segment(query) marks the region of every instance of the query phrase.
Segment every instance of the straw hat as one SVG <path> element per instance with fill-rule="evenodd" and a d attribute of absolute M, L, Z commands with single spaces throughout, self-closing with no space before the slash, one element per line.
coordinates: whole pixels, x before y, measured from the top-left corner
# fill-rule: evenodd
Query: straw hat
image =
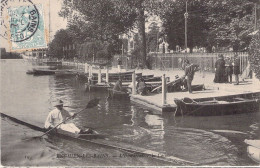
<path fill-rule="evenodd" d="M 57 100 L 59 101 L 55 102 L 54 106 L 57 107 L 58 106 L 62 106 L 63 105 L 63 101 L 61 100 Z"/>

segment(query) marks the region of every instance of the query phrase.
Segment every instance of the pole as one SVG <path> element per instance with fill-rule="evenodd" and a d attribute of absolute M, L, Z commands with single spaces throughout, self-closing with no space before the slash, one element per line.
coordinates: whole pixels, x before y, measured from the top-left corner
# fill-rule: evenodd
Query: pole
<path fill-rule="evenodd" d="M 98 76 L 98 83 L 101 83 L 101 67 L 99 65 Z"/>
<path fill-rule="evenodd" d="M 132 74 L 132 95 L 135 95 L 136 93 L 136 79 L 135 70 Z"/>
<path fill-rule="evenodd" d="M 257 28 L 257 3 L 255 3 L 255 9 L 254 14 L 255 12 L 255 17 L 254 21 L 255 21 L 254 25 L 254 29 L 256 32 Z"/>
<path fill-rule="evenodd" d="M 94 51 L 94 46 L 93 48 L 93 64 L 95 61 L 95 59 L 94 54 L 95 56 Z"/>
<path fill-rule="evenodd" d="M 163 74 L 162 79 L 162 105 L 165 105 L 166 103 L 166 83 L 165 74 Z"/>
<path fill-rule="evenodd" d="M 92 75 L 92 65 L 89 65 L 88 67 L 89 71 L 88 69 L 89 77 L 93 76 Z"/>
<path fill-rule="evenodd" d="M 50 32 L 51 34 L 51 0 L 49 0 L 49 42 L 50 44 L 51 37 Z"/>
<path fill-rule="evenodd" d="M 184 15 L 185 19 L 185 53 L 187 53 L 187 20 L 188 16 L 187 7 L 187 0 L 186 1 L 186 11 Z M 185 59 L 187 57 L 185 54 Z"/>
<path fill-rule="evenodd" d="M 159 45 L 158 40 L 159 32 L 158 30 L 157 35 L 156 48 L 156 68 L 157 70 L 157 66 L 158 52 L 158 43 Z"/>
<path fill-rule="evenodd" d="M 122 61 L 124 53 L 123 38 L 122 40 L 122 51 L 121 60 L 120 58 L 121 63 L 124 61 Z M 121 72 L 121 67 L 120 70 L 119 72 Z M 120 64 L 120 66 L 121 66 L 121 65 Z"/>
<path fill-rule="evenodd" d="M 106 72 L 106 81 L 108 84 L 109 80 L 109 70 L 107 65 Z"/>

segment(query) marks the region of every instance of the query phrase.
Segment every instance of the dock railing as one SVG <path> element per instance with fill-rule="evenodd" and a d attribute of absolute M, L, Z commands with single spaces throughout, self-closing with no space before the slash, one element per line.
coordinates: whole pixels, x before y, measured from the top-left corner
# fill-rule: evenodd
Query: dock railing
<path fill-rule="evenodd" d="M 178 69 L 182 69 L 182 63 L 186 56 L 192 63 L 200 65 L 200 66 L 201 71 L 212 72 L 216 71 L 215 70 L 215 63 L 217 59 L 219 54 L 224 54 L 222 55 L 226 58 L 228 56 L 232 58 L 233 58 L 236 53 L 239 56 L 240 60 L 240 72 L 242 73 L 246 68 L 248 64 L 248 53 L 246 52 L 223 52 L 219 53 L 163 53 L 149 53 L 147 56 L 148 59 L 152 69 L 171 70 Z M 137 65 L 131 65 L 131 63 L 135 62 L 137 62 L 132 60 L 131 56 L 125 56 L 115 55 L 113 59 L 113 66 L 117 68 L 117 60 L 119 57 L 122 61 L 122 66 L 132 68 L 136 68 Z"/>

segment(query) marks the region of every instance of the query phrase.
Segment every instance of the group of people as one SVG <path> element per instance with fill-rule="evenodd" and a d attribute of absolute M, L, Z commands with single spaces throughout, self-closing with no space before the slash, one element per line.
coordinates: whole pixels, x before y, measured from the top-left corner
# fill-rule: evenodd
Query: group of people
<path fill-rule="evenodd" d="M 137 89 L 137 93 L 141 95 L 147 95 L 148 93 L 147 87 L 144 79 L 142 77 L 137 80 L 137 84 L 136 89 Z M 115 84 L 113 88 L 113 91 L 116 92 L 125 92 L 123 87 L 122 86 L 122 79 L 120 76 L 118 80 Z"/>
<path fill-rule="evenodd" d="M 221 53 L 218 57 L 218 59 L 215 64 L 215 75 L 214 82 L 217 83 L 232 83 L 232 76 L 234 73 L 235 77 L 235 84 L 238 85 L 239 83 L 239 76 L 238 76 L 240 73 L 240 62 L 239 58 L 237 54 L 234 56 L 233 61 L 229 56 L 224 59 L 224 57 Z"/>
<path fill-rule="evenodd" d="M 179 87 L 179 85 L 178 84 L 184 85 L 184 87 L 188 89 L 189 93 L 192 93 L 192 88 L 191 84 L 193 80 L 195 72 L 199 70 L 199 66 L 195 64 L 190 63 L 189 60 L 185 59 L 184 61 L 184 65 L 183 67 L 185 71 L 185 74 L 181 79 L 179 83 L 175 85 L 177 86 L 175 87 Z M 148 95 L 149 93 L 147 86 L 145 82 L 144 77 L 143 79 L 142 77 L 138 79 L 137 82 L 136 88 L 137 94 L 144 95 Z M 122 91 L 122 78 L 120 77 L 118 81 L 116 83 L 113 88 L 113 91 L 118 92 L 118 91 Z M 180 78 L 176 76 L 175 76 L 176 79 Z"/>

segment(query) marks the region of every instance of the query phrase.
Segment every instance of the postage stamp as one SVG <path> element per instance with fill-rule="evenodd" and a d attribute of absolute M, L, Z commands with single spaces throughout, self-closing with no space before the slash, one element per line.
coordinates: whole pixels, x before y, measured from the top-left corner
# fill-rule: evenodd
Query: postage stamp
<path fill-rule="evenodd" d="M 47 46 L 44 25 L 44 19 L 43 8 L 41 4 L 40 4 L 35 5 L 22 6 L 14 7 L 8 7 L 9 25 L 10 38 L 12 48 L 10 49 L 14 50 L 18 50 L 36 48 L 43 48 Z"/>

